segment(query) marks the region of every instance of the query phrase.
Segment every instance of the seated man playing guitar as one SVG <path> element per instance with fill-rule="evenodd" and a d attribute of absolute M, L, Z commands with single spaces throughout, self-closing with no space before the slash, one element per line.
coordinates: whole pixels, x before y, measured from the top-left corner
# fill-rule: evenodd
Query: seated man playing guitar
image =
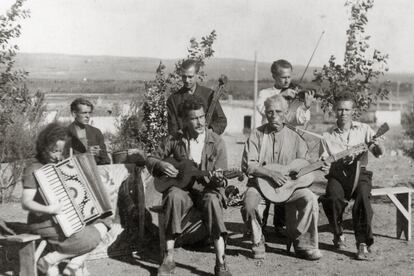
<path fill-rule="evenodd" d="M 373 243 L 373 235 L 371 227 L 371 222 L 373 214 L 370 202 L 370 194 L 372 186 L 372 172 L 367 170 L 368 155 L 366 151 L 357 158 L 348 158 L 348 160 L 340 160 L 333 162 L 327 176 L 328 182 L 326 189 L 326 193 L 322 201 L 324 210 L 334 235 L 333 243 L 336 248 L 342 250 L 346 247 L 343 234 L 342 221 L 342 217 L 348 200 L 355 199 L 352 212 L 353 223 L 356 241 L 357 251 L 356 259 L 363 260 L 368 259 L 371 252 L 370 247 Z M 388 125 L 380 134 L 380 129 L 376 135 L 369 125 L 353 121 L 355 102 L 352 93 L 342 93 L 335 100 L 334 108 L 337 120 L 336 124 L 329 133 L 324 134 L 325 140 L 322 140 L 320 151 L 321 157 L 325 157 L 361 143 L 366 144 L 369 150 L 378 158 L 384 152 L 384 148 L 376 138 L 388 130 Z"/>
<path fill-rule="evenodd" d="M 281 171 L 266 169 L 266 165 L 274 164 L 287 165 L 292 161 L 299 158 L 304 159 L 307 152 L 307 146 L 304 140 L 295 132 L 284 125 L 285 115 L 288 110 L 288 103 L 280 94 L 265 100 L 265 112 L 268 122 L 254 130 L 246 142 L 242 160 L 242 170 L 249 176 L 248 187 L 245 194 L 242 210 L 243 220 L 252 234 L 252 249 L 254 258 L 261 259 L 265 258 L 265 242 L 262 230 L 262 214 L 266 201 L 267 196 L 259 186 L 259 178 L 268 179 L 272 186 L 276 189 L 288 182 L 288 176 Z M 310 260 L 317 260 L 323 256 L 318 248 L 318 232 L 317 228 L 318 218 L 318 204 L 316 196 L 307 188 L 294 190 L 285 203 L 286 212 L 286 230 L 289 240 L 288 250 L 292 242 L 297 256 Z"/>
<path fill-rule="evenodd" d="M 189 95 L 180 106 L 179 110 L 183 121 L 183 129 L 175 134 L 168 136 L 157 151 L 147 158 L 147 167 L 153 175 L 162 174 L 171 178 L 184 179 L 180 171 L 169 162 L 163 161 L 166 157 L 173 156 L 176 161 L 191 159 L 199 169 L 211 171 L 215 170 L 210 177 L 197 178 L 187 185 L 180 183 L 167 189 L 163 193 L 163 208 L 165 216 L 166 242 L 166 255 L 158 271 L 158 275 L 172 274 L 176 268 L 173 256 L 175 241 L 183 232 L 182 221 L 193 207 L 202 211 L 202 220 L 214 243 L 216 258 L 215 275 L 232 276 L 225 262 L 225 241 L 227 233 L 223 217 L 223 210 L 225 206 L 224 186 L 225 182 L 223 174 L 216 170 L 227 169 L 227 155 L 224 140 L 205 125 L 205 111 L 202 99 L 194 95 Z M 201 183 L 205 189 L 195 189 L 200 188 Z"/>

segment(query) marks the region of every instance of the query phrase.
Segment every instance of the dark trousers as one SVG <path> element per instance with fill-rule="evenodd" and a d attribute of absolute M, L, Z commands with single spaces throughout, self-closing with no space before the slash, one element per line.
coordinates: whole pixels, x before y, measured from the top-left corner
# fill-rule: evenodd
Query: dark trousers
<path fill-rule="evenodd" d="M 206 191 L 202 193 L 194 194 L 176 187 L 172 187 L 163 195 L 163 206 L 165 214 L 165 226 L 167 239 L 173 238 L 182 235 L 187 235 L 194 231 L 194 227 L 197 223 L 197 221 L 190 221 L 190 224 L 185 218 L 192 212 L 197 211 L 201 215 L 201 219 L 203 223 L 203 227 L 212 239 L 218 239 L 221 235 L 225 236 L 227 232 L 224 221 L 224 208 L 221 194 L 215 191 Z"/>
<path fill-rule="evenodd" d="M 328 219 L 334 235 L 341 235 L 343 231 L 342 226 L 342 217 L 348 200 L 353 199 L 355 200 L 352 211 L 352 218 L 357 246 L 361 243 L 366 243 L 369 247 L 373 242 L 373 236 L 371 224 L 373 213 L 370 201 L 372 185 L 372 172 L 361 168 L 359 180 L 354 192 L 352 194 L 353 178 L 347 177 L 340 173 L 328 174 L 328 183 L 326 189 L 326 193 L 322 202 L 323 208 Z"/>

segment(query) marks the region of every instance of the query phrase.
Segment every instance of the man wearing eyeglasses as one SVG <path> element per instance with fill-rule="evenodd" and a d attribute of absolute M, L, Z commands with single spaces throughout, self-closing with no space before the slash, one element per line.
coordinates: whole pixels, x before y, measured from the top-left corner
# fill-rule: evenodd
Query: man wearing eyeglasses
<path fill-rule="evenodd" d="M 94 108 L 93 104 L 89 100 L 82 98 L 77 98 L 71 103 L 70 107 L 73 118 L 74 116 L 74 122 L 68 126 L 70 140 L 70 144 L 75 154 L 88 152 L 94 155 L 97 165 L 109 164 L 110 160 L 108 156 L 102 132 L 98 129 L 90 125 L 89 124 L 90 118 Z"/>

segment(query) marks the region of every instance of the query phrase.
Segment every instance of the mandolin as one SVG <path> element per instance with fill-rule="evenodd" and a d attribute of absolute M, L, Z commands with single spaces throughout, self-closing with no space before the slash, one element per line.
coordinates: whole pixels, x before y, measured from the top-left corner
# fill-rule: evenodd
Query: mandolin
<path fill-rule="evenodd" d="M 184 189 L 193 184 L 196 177 L 202 177 L 211 175 L 210 171 L 206 171 L 198 169 L 193 161 L 188 159 L 184 159 L 179 161 L 172 157 L 168 157 L 163 161 L 170 163 L 179 171 L 178 175 L 174 178 L 168 176 L 164 174 L 155 175 L 154 184 L 155 188 L 158 192 L 162 193 L 170 188 L 170 187 L 175 186 Z M 241 181 L 243 178 L 243 174 L 241 170 L 235 168 L 233 169 L 223 170 L 223 175 L 226 179 L 230 179 L 238 177 Z"/>
<path fill-rule="evenodd" d="M 265 198 L 274 203 L 282 203 L 289 199 L 293 192 L 298 189 L 308 187 L 314 182 L 314 176 L 313 172 L 321 168 L 325 162 L 331 163 L 352 155 L 357 155 L 368 150 L 371 144 L 362 143 L 357 145 L 353 146 L 348 149 L 332 155 L 327 158 L 323 161 L 318 161 L 311 164 L 306 160 L 302 159 L 295 159 L 289 165 L 271 164 L 265 165 L 264 168 L 280 172 L 287 177 L 287 181 L 282 187 L 275 187 L 275 186 L 272 180 L 264 178 L 258 178 L 258 186 Z M 373 139 L 377 138 L 383 135 L 389 130 L 389 126 L 385 122 L 378 130 Z"/>

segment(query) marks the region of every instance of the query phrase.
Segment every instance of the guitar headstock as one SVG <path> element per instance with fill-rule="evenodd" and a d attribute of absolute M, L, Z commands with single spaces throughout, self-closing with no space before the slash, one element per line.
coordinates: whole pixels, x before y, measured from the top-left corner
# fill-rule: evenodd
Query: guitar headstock
<path fill-rule="evenodd" d="M 377 138 L 383 135 L 390 129 L 388 124 L 386 123 L 385 123 L 381 125 L 377 131 L 373 138 Z"/>

